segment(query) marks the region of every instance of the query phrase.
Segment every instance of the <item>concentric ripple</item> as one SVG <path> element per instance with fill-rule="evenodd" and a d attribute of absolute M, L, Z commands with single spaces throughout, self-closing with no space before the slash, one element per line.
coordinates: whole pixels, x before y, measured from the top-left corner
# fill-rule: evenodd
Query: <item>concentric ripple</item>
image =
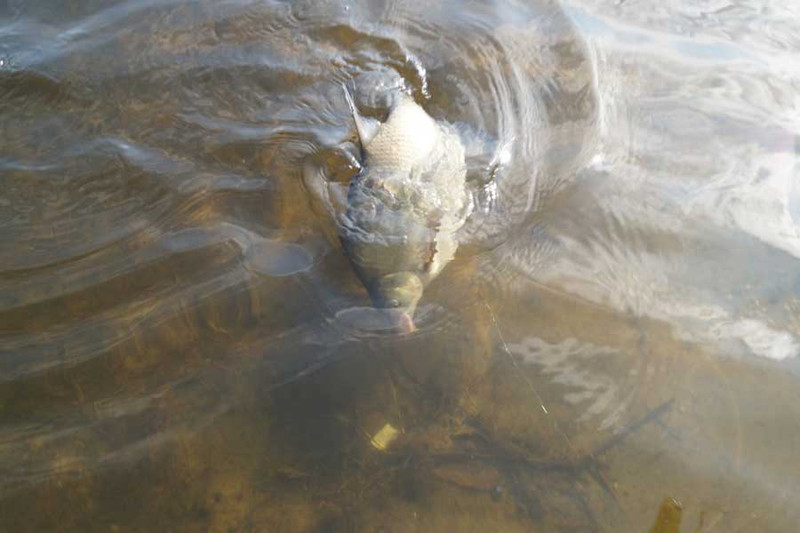
<path fill-rule="evenodd" d="M 504 516 L 520 530 L 564 528 L 598 530 L 630 511 L 619 523 L 645 531 L 655 515 L 648 496 L 697 496 L 688 508 L 725 529 L 751 529 L 756 515 L 775 531 L 797 510 L 795 456 L 800 318 L 800 73 L 797 8 L 759 1 L 610 2 L 591 0 L 229 0 L 11 0 L 0 7 L 0 518 L 0 530 L 115 529 L 117 515 L 133 520 L 132 530 L 154 530 L 148 516 L 175 519 L 166 529 L 279 530 L 291 518 L 294 530 L 385 529 L 388 522 L 425 529 L 421 507 L 447 507 L 458 489 L 458 514 L 477 505 L 476 516 Z M 361 164 L 342 84 L 349 86 L 365 115 L 384 118 L 388 93 L 402 87 L 434 118 L 458 133 L 466 152 L 472 212 L 459 234 L 458 255 L 424 291 L 413 335 L 397 336 L 374 309 L 342 251 L 333 221 Z M 381 453 L 369 439 L 383 426 L 402 427 L 401 439 L 420 439 L 403 454 Z M 415 484 L 445 461 L 472 460 L 438 480 Z M 282 498 L 277 522 L 257 521 L 271 499 Z M 372 509 L 380 521 L 351 522 L 350 511 Z M 663 406 L 675 406 L 669 417 L 639 432 Z M 291 465 L 284 455 L 312 465 L 312 474 Z M 322 186 L 309 190 L 309 174 Z"/>
<path fill-rule="evenodd" d="M 352 127 L 340 88 L 343 82 L 372 80 L 355 88 L 364 103 L 378 94 L 373 88 L 394 80 L 405 85 L 432 116 L 457 128 L 469 152 L 470 185 L 479 206 L 462 239 L 480 250 L 500 242 L 537 209 L 540 200 L 570 180 L 592 142 L 595 110 L 591 67 L 579 36 L 555 3 L 472 5 L 455 2 L 121 2 L 109 4 L 82 3 L 81 9 L 16 5 L 0 30 L 0 101 L 3 187 L 0 196 L 0 399 L 5 412 L 0 470 L 8 474 L 0 490 L 19 490 L 65 472 L 80 475 L 127 460 L 203 418 L 220 412 L 192 399 L 198 390 L 225 386 L 231 346 L 283 335 L 310 319 L 329 326 L 332 345 L 386 336 L 339 251 L 336 239 L 319 240 L 329 229 L 301 184 L 303 169 L 314 164 L 331 181 L 342 185 L 352 171 Z M 448 330 L 454 311 L 469 303 L 447 297 L 446 280 L 439 295 L 420 307 L 418 337 Z M 263 370 L 265 380 L 280 383 L 305 370 L 300 359 Z M 72 444 L 94 439 L 98 432 L 116 435 L 101 448 L 73 449 Z M 19 463 L 28 444 L 42 441 L 32 458 Z"/>

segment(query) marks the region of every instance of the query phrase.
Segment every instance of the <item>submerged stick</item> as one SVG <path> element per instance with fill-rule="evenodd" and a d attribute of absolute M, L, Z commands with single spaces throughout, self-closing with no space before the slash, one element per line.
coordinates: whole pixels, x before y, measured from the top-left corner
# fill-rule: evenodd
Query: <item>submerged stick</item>
<path fill-rule="evenodd" d="M 601 455 L 619 444 L 635 432 L 644 426 L 659 419 L 664 414 L 669 411 L 674 403 L 674 397 L 655 408 L 640 419 L 629 424 L 622 429 L 622 431 L 594 450 L 591 454 L 593 456 Z"/>

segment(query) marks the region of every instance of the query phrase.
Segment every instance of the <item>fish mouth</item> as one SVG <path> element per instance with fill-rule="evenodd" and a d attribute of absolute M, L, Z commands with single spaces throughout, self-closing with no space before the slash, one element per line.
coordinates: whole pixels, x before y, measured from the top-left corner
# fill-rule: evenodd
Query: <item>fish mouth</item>
<path fill-rule="evenodd" d="M 399 316 L 396 325 L 399 333 L 404 334 L 410 334 L 416 331 L 416 327 L 414 323 L 412 313 L 408 312 L 403 312 L 399 314 Z"/>
<path fill-rule="evenodd" d="M 413 311 L 405 310 L 387 309 L 383 309 L 384 316 L 388 319 L 390 329 L 397 334 L 404 335 L 410 334 L 416 331 L 417 329 L 413 319 Z"/>

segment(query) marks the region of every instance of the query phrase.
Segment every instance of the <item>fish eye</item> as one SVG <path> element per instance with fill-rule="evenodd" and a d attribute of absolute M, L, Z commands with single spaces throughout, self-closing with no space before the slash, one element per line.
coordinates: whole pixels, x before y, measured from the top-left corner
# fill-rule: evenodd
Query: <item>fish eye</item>
<path fill-rule="evenodd" d="M 395 299 L 390 299 L 387 303 L 389 308 L 396 308 L 400 307 L 400 303 L 399 300 Z"/>

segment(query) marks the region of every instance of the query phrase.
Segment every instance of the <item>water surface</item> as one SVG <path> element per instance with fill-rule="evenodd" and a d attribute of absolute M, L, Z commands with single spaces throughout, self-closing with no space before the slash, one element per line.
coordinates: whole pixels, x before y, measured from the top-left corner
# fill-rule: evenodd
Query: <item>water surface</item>
<path fill-rule="evenodd" d="M 800 10 L 767 2 L 521 1 L 83 1 L 6 2 L 0 9 L 0 530 L 16 531 L 645 531 L 653 524 L 665 497 L 680 501 L 685 531 L 793 531 L 800 520 L 796 450 L 800 444 L 800 63 Z M 398 337 L 381 329 L 332 229 L 326 205 L 306 187 L 308 174 L 322 176 L 333 190 L 353 176 L 354 131 L 341 84 L 352 86 L 366 113 L 381 116 L 379 88 L 401 82 L 428 113 L 458 130 L 467 148 L 470 190 L 476 207 L 463 232 L 458 256 L 426 291 L 417 313 L 418 332 Z"/>

